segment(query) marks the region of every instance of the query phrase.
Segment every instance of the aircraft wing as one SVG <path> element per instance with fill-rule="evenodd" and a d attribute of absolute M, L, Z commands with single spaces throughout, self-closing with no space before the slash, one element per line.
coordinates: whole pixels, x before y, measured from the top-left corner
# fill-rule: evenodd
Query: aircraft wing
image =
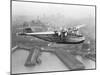
<path fill-rule="evenodd" d="M 54 34 L 56 33 L 52 31 L 50 32 L 40 32 L 28 33 L 27 34 L 33 35 L 44 34 Z"/>
<path fill-rule="evenodd" d="M 51 34 L 55 34 L 55 32 L 51 31 L 47 32 L 39 32 L 27 33 L 18 33 L 18 35 L 30 35 L 28 36 L 37 35 L 46 35 L 47 33 L 47 35 Z"/>

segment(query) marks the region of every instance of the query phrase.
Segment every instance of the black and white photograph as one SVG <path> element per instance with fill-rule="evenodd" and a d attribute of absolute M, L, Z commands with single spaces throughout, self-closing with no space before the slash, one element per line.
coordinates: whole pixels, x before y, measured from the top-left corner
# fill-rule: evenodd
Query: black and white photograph
<path fill-rule="evenodd" d="M 11 51 L 11 74 L 28 74 L 32 73 L 32 74 L 36 73 L 40 73 L 59 72 L 67 71 L 69 72 L 74 71 L 91 70 L 95 70 L 96 68 L 96 6 L 94 5 L 86 5 L 76 4 L 58 3 L 48 2 L 30 1 L 12 0 L 11 3 Z"/>

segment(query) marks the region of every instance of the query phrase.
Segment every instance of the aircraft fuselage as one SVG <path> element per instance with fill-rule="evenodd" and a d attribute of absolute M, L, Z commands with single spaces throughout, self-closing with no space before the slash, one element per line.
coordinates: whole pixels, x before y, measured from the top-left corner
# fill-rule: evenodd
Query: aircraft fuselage
<path fill-rule="evenodd" d="M 59 43 L 68 44 L 76 44 L 83 43 L 85 39 L 85 37 L 81 36 L 75 36 L 69 35 L 62 38 L 61 37 L 54 34 L 49 34 L 51 35 L 47 34 L 40 34 L 36 35 L 31 35 L 33 36 L 40 39 L 51 42 Z"/>

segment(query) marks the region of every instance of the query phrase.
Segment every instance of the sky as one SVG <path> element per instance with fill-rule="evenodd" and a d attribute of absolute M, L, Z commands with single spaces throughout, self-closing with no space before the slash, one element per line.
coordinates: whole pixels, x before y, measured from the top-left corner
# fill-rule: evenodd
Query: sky
<path fill-rule="evenodd" d="M 68 17 L 76 19 L 86 18 L 91 17 L 95 17 L 95 7 L 91 6 L 84 6 L 74 5 L 70 5 L 56 4 L 41 3 L 26 2 L 19 2 L 13 1 L 12 4 L 12 14 L 13 16 L 18 15 L 24 15 L 36 17 L 37 16 L 41 16 L 39 17 L 43 16 L 58 15 L 59 17 L 59 14 L 65 17 Z"/>

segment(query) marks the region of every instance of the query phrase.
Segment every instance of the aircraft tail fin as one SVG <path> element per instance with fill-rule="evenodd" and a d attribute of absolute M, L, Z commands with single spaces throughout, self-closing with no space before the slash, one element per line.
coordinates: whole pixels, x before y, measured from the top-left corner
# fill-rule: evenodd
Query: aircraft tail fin
<path fill-rule="evenodd" d="M 21 36 L 25 35 L 24 36 L 28 33 L 32 33 L 33 32 L 31 28 L 29 27 L 27 28 L 19 28 L 23 30 L 23 31 L 15 34 L 18 36 L 20 35 Z"/>
<path fill-rule="evenodd" d="M 32 33 L 33 32 L 31 28 L 24 28 L 23 31 L 23 33 Z"/>

